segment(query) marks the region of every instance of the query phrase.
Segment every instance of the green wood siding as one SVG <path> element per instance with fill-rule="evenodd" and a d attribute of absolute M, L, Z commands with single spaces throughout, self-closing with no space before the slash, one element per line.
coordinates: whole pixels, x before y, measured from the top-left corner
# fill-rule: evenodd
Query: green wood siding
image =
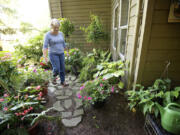
<path fill-rule="evenodd" d="M 154 12 L 152 20 L 152 27 L 151 32 L 150 39 L 147 52 L 145 65 L 143 71 L 143 75 L 142 80 L 143 78 L 143 84 L 148 85 L 152 84 L 152 82 L 156 79 L 160 77 L 166 65 L 166 62 L 170 60 L 171 64 L 169 67 L 169 71 L 168 75 L 170 79 L 174 82 L 175 85 L 180 83 L 180 67 L 179 69 L 180 63 L 180 23 L 168 23 L 169 10 L 170 4 L 170 0 L 156 0 L 154 7 Z"/>
<path fill-rule="evenodd" d="M 75 31 L 70 38 L 71 42 L 73 42 L 75 46 L 85 51 L 93 50 L 92 49 L 93 47 L 97 48 L 101 48 L 105 49 L 109 48 L 110 40 L 105 42 L 102 42 L 98 44 L 87 44 L 84 34 L 79 28 L 81 27 L 79 26 L 88 26 L 90 22 L 90 17 L 89 19 L 90 13 L 92 13 L 98 15 L 101 19 L 105 27 L 104 26 L 105 30 L 106 31 L 110 34 L 111 13 L 111 0 L 61 0 L 62 14 L 63 17 L 68 18 L 75 24 Z M 58 5 L 60 5 L 60 0 L 49 0 L 52 1 L 59 1 L 59 4 L 55 2 L 54 6 L 51 6 L 52 14 L 52 18 L 54 17 L 58 18 L 57 14 L 59 14 L 59 18 L 60 16 L 60 9 Z"/>

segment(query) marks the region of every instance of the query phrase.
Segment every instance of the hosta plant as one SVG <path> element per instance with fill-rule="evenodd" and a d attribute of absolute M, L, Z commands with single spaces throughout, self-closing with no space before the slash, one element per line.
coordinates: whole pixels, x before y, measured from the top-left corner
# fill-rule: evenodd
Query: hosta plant
<path fill-rule="evenodd" d="M 93 52 L 92 53 L 88 53 L 87 56 L 83 58 L 82 65 L 83 68 L 81 69 L 80 76 L 80 80 L 83 81 L 92 80 L 93 78 L 93 73 L 94 75 L 97 71 L 96 66 L 103 62 L 109 62 L 111 59 L 111 53 L 108 51 L 99 50 L 93 49 Z"/>
<path fill-rule="evenodd" d="M 121 90 L 122 89 L 124 85 L 122 81 L 121 80 L 122 76 L 123 77 L 125 73 L 125 63 L 123 61 L 119 60 L 120 61 L 108 62 L 104 62 L 98 65 L 97 66 L 97 73 L 93 76 L 94 78 L 98 77 L 103 78 L 109 80 L 110 83 L 113 84 L 118 84 L 118 86 Z"/>

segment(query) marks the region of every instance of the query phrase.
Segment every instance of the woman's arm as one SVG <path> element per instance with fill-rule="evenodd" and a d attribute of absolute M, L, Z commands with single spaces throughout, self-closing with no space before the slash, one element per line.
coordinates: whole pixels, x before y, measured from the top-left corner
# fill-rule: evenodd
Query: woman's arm
<path fill-rule="evenodd" d="M 48 61 L 47 57 L 48 47 L 49 42 L 48 38 L 48 34 L 46 34 L 44 38 L 44 42 L 42 51 L 43 53 L 43 58 L 44 56 L 46 63 Z"/>
<path fill-rule="evenodd" d="M 44 48 L 43 51 L 43 56 L 46 62 L 48 62 L 47 54 L 48 50 L 48 48 Z"/>

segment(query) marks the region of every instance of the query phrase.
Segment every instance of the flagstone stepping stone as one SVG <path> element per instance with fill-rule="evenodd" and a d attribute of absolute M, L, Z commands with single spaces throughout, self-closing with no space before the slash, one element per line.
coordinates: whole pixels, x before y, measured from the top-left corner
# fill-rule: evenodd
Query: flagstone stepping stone
<path fill-rule="evenodd" d="M 80 81 L 81 80 L 77 79 L 73 82 L 80 83 Z"/>
<path fill-rule="evenodd" d="M 48 87 L 48 90 L 53 93 L 56 89 L 54 88 L 56 87 Z"/>
<path fill-rule="evenodd" d="M 62 119 L 62 123 L 63 123 L 65 127 L 74 127 L 78 125 L 81 121 L 82 120 L 82 116 L 80 116 L 75 118 L 69 119 Z"/>
<path fill-rule="evenodd" d="M 56 98 L 60 100 L 69 98 L 69 96 L 60 96 L 56 97 Z"/>
<path fill-rule="evenodd" d="M 63 91 L 61 90 L 56 90 L 55 93 L 55 95 L 63 95 Z"/>
<path fill-rule="evenodd" d="M 82 106 L 83 104 L 82 105 L 82 100 L 80 99 L 75 98 L 74 100 L 75 100 L 76 107 L 74 108 L 78 108 Z"/>
<path fill-rule="evenodd" d="M 75 91 L 79 91 L 80 89 L 79 85 L 78 87 L 76 86 L 74 86 L 73 89 Z"/>
<path fill-rule="evenodd" d="M 72 112 L 61 112 L 62 117 L 61 115 L 62 118 L 71 117 L 72 116 Z"/>
<path fill-rule="evenodd" d="M 57 85 L 54 85 L 54 84 L 50 82 L 48 85 L 49 87 L 53 87 Z"/>
<path fill-rule="evenodd" d="M 60 105 L 60 101 L 56 101 L 53 105 L 54 109 L 58 111 L 64 111 L 64 108 Z"/>
<path fill-rule="evenodd" d="M 73 100 L 69 99 L 64 101 L 64 105 L 66 109 L 70 108 L 72 105 L 72 101 Z"/>
<path fill-rule="evenodd" d="M 72 75 L 68 77 L 70 81 L 71 79 L 73 82 L 76 78 L 76 77 Z"/>
<path fill-rule="evenodd" d="M 84 114 L 84 110 L 82 109 L 77 109 L 79 110 L 75 110 L 73 115 L 74 117 L 79 115 L 83 115 Z"/>
<path fill-rule="evenodd" d="M 72 96 L 73 92 L 70 90 L 65 90 L 65 96 Z"/>
<path fill-rule="evenodd" d="M 62 85 L 58 85 L 57 87 L 58 89 L 62 89 L 63 88 Z"/>

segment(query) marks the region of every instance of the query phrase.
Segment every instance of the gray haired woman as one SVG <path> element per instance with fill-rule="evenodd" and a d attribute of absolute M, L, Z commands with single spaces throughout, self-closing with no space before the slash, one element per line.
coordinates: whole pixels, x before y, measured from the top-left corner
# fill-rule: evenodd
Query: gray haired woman
<path fill-rule="evenodd" d="M 53 68 L 53 74 L 54 78 L 58 75 L 60 76 L 61 84 L 61 85 L 66 86 L 68 86 L 69 85 L 65 83 L 65 65 L 64 50 L 66 47 L 64 38 L 63 33 L 59 31 L 60 24 L 58 19 L 52 19 L 51 22 L 51 31 L 47 32 L 45 35 L 43 47 L 43 55 L 45 59 L 46 63 L 47 61 L 47 50 L 48 52 L 49 58 Z"/>

